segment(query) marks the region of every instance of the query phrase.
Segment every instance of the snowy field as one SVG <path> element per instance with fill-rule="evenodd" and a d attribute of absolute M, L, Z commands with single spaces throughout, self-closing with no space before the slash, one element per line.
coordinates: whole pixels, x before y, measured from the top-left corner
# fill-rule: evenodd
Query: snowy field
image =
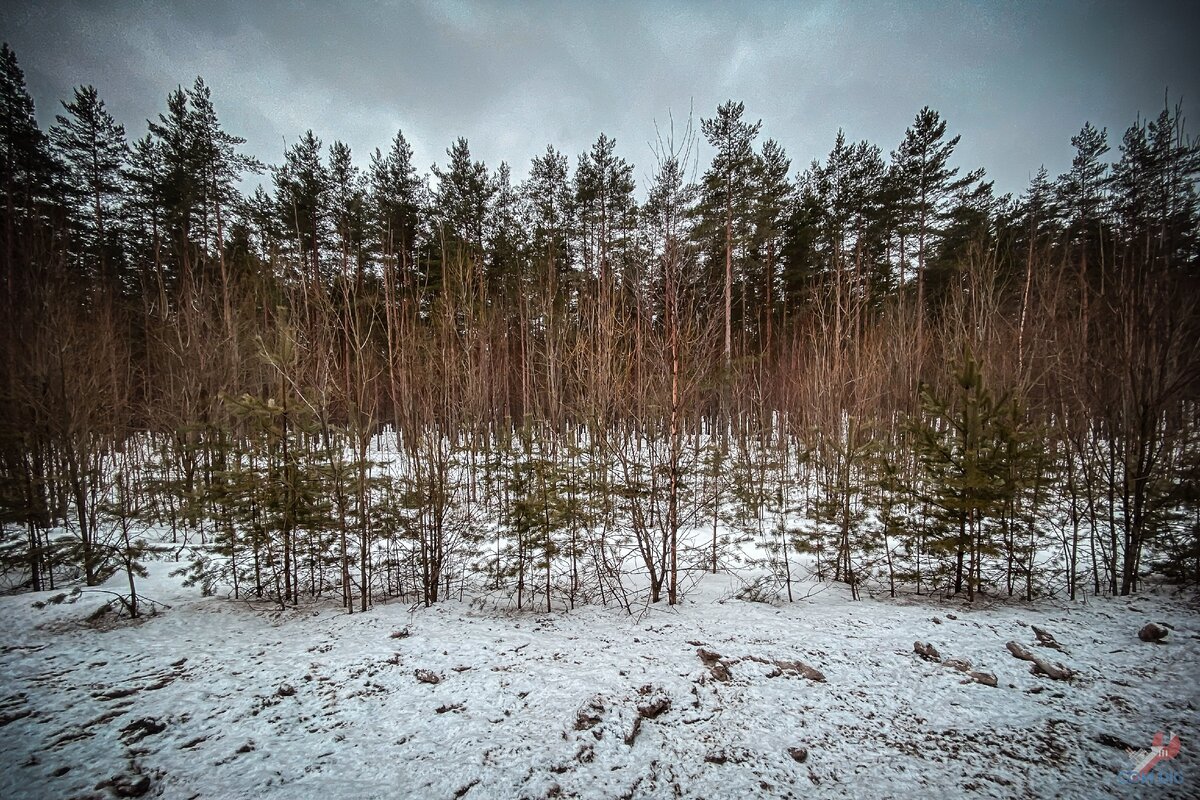
<path fill-rule="evenodd" d="M 732 599 L 736 580 L 709 575 L 676 610 L 659 606 L 634 619 L 615 608 L 591 607 L 555 615 L 509 614 L 453 601 L 417 611 L 397 602 L 352 616 L 329 604 L 282 613 L 185 589 L 157 562 L 141 591 L 171 608 L 143 621 L 85 620 L 106 598 L 86 594 L 77 604 L 32 608 L 36 594 L 0 597 L 1 797 L 341 798 L 1140 797 L 1200 797 L 1200 617 L 1196 606 L 1164 594 L 1074 603 L 851 601 L 836 587 L 804 586 L 808 598 L 780 606 Z M 1178 733 L 1183 747 L 1168 766 L 1184 783 L 1167 786 L 1130 786 L 1118 774 L 1132 765 L 1125 748 L 1147 749 L 1156 731 Z M 1077 673 L 1069 682 L 1036 675 L 1005 648 L 1010 640 Z M 1139 642 L 1137 630 L 1151 620 L 1173 627 L 1163 644 Z M 969 660 L 969 672 L 915 655 L 914 641 L 933 644 L 941 659 Z M 1063 649 L 1039 646 L 1031 624 L 1052 633 Z M 968 672 L 992 673 L 996 687 L 972 680 Z"/>

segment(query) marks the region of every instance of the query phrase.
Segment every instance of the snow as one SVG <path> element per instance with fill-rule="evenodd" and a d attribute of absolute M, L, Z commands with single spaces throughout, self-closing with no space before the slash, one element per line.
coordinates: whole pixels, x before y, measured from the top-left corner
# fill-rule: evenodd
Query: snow
<path fill-rule="evenodd" d="M 983 598 L 972 605 L 921 598 L 850 600 L 839 585 L 798 586 L 798 602 L 778 605 L 734 599 L 735 576 L 706 576 L 679 607 L 656 606 L 637 617 L 597 605 L 553 614 L 517 614 L 457 600 L 421 610 L 393 602 L 356 615 L 320 602 L 285 612 L 219 597 L 203 598 L 168 573 L 177 565 L 158 562 L 140 589 L 171 607 L 138 623 L 84 619 L 107 598 L 86 594 L 76 605 L 31 606 L 52 593 L 0 597 L 0 725 L 6 744 L 0 759 L 0 797 L 111 797 L 107 781 L 149 777 L 151 798 L 352 798 L 913 797 L 1123 797 L 1152 791 L 1155 797 L 1195 797 L 1200 617 L 1194 605 L 1169 595 L 1027 603 Z M 1145 750 L 1157 731 L 1178 733 L 1183 749 L 1166 767 L 1183 773 L 1184 783 L 1150 788 L 1124 784 L 1117 773 L 1131 766 L 1122 745 Z M 1004 648 L 1012 640 L 1079 673 L 1070 683 L 1035 675 Z M 913 654 L 918 639 L 999 678 L 995 689 Z M 1174 626 L 1163 645 L 1141 643 L 1136 632 L 1149 620 Z M 722 656 L 731 680 L 718 681 L 697 654 L 699 647 Z M 775 665 L 798 660 L 824 674 L 822 683 Z M 1051 631 L 1065 651 L 1039 647 L 1030 624 Z M 415 670 L 432 670 L 439 683 L 419 682 Z M 802 763 L 788 749 L 806 748 Z"/>

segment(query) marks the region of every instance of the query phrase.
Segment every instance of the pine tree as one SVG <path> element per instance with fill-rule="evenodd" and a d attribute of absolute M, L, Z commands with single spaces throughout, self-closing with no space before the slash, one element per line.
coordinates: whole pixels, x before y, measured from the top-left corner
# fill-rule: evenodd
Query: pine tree
<path fill-rule="evenodd" d="M 80 274 L 86 278 L 98 278 L 98 283 L 109 289 L 128 288 L 118 287 L 120 250 L 116 228 L 117 202 L 124 190 L 123 170 L 129 154 L 124 127 L 117 124 L 92 86 L 75 88 L 73 102 L 62 104 L 69 116 L 58 115 L 49 135 L 55 154 L 63 164 L 66 193 L 78 232 L 78 242 L 75 254 L 80 263 Z"/>
<path fill-rule="evenodd" d="M 328 173 L 321 156 L 322 142 L 308 129 L 297 143 L 285 151 L 283 165 L 274 169 L 277 211 L 281 225 L 300 262 L 301 275 L 316 288 L 325 287 L 328 277 L 322 254 L 326 251 L 329 239 L 329 182 Z"/>
<path fill-rule="evenodd" d="M 197 77 L 192 88 L 188 90 L 191 171 L 197 179 L 197 200 L 202 232 L 200 258 L 207 264 L 216 261 L 218 269 L 216 277 L 221 288 L 226 331 L 235 355 L 237 344 L 233 329 L 231 301 L 231 279 L 225 257 L 227 234 L 233 210 L 242 199 L 236 185 L 246 173 L 257 174 L 263 170 L 263 165 L 255 159 L 237 151 L 246 139 L 229 134 L 222 128 L 212 101 L 211 91 L 201 77 Z"/>
<path fill-rule="evenodd" d="M 158 122 L 149 123 L 149 131 L 154 143 L 153 150 L 143 149 L 139 155 L 157 160 L 153 169 L 146 169 L 145 173 L 158 179 L 154 197 L 162 209 L 163 234 L 161 238 L 171 256 L 168 271 L 175 286 L 191 287 L 195 281 L 194 269 L 197 258 L 193 231 L 201 189 L 201 178 L 195 171 L 195 152 L 191 113 L 187 94 L 181 86 L 168 95 L 166 113 L 159 115 Z"/>
<path fill-rule="evenodd" d="M 897 150 L 892 153 L 892 191 L 902 235 L 915 237 L 916 256 L 915 273 L 917 288 L 918 327 L 917 336 L 919 353 L 923 345 L 922 334 L 926 295 L 926 266 L 931 253 L 944 236 L 946 223 L 956 198 L 982 177 L 982 170 L 977 170 L 960 177 L 958 167 L 949 167 L 949 161 L 959 141 L 959 135 L 945 140 L 947 124 L 936 111 L 926 106 L 917 115 Z M 899 257 L 901 286 L 906 282 L 907 255 L 905 242 L 902 237 Z"/>
<path fill-rule="evenodd" d="M 495 193 L 492 199 L 486 277 L 491 296 L 511 301 L 518 297 L 527 289 L 526 284 L 528 273 L 525 263 L 528 247 L 527 230 L 522 223 L 526 216 L 522 193 L 511 183 L 511 172 L 507 163 L 502 161 L 493 178 Z"/>
<path fill-rule="evenodd" d="M 1195 275 L 1200 267 L 1200 240 L 1196 233 L 1200 212 L 1200 200 L 1196 186 L 1200 173 L 1200 142 L 1185 136 L 1181 108 L 1164 108 L 1153 121 L 1140 121 L 1126 130 L 1121 147 L 1122 156 L 1113 168 L 1112 177 L 1115 210 L 1126 239 L 1134 248 L 1134 265 L 1139 269 L 1186 269 Z"/>
<path fill-rule="evenodd" d="M 768 351 L 771 346 L 778 299 L 777 275 L 784 228 L 793 197 L 793 188 L 788 179 L 791 163 L 782 147 L 774 139 L 767 139 L 763 144 L 756 162 L 754 205 L 754 238 L 761 276 L 757 282 L 755 304 L 761 308 L 763 321 L 760 327 L 761 346 Z"/>
<path fill-rule="evenodd" d="M 26 227 L 37 220 L 37 203 L 44 198 L 53 173 L 44 135 L 37 124 L 33 101 L 26 88 L 24 75 L 13 52 L 5 42 L 0 49 L 0 185 L 3 195 L 0 254 L 3 261 L 0 282 L 8 298 L 12 298 L 27 261 L 28 244 Z"/>
<path fill-rule="evenodd" d="M 1200 144 L 1184 136 L 1181 110 L 1165 108 L 1154 121 L 1132 125 L 1123 138 L 1121 158 L 1113 169 L 1113 202 L 1120 243 L 1104 278 L 1114 286 L 1106 294 L 1110 324 L 1097 328 L 1089 345 L 1110 350 L 1116 357 L 1096 376 L 1097 412 L 1111 457 L 1107 471 L 1113 516 L 1117 518 L 1110 544 L 1111 574 L 1119 577 L 1121 594 L 1137 591 L 1143 553 L 1156 534 L 1167 491 L 1174 454 L 1190 439 L 1189 428 L 1179 420 L 1179 403 L 1195 394 L 1194 365 L 1198 358 L 1195 295 L 1190 290 L 1200 269 L 1196 184 L 1200 171 Z M 1121 563 L 1117 563 L 1119 527 Z"/>
<path fill-rule="evenodd" d="M 106 577 L 120 570 L 125 572 L 129 593 L 128 598 L 118 597 L 119 602 L 127 609 L 131 618 L 137 618 L 140 614 L 136 578 L 149 576 L 143 561 L 148 551 L 146 536 L 150 528 L 151 515 L 146 494 L 137 483 L 137 476 L 128 463 L 125 468 L 117 467 L 111 476 L 111 489 L 108 499 L 97 506 L 98 521 L 96 539 L 100 560 L 97 577 Z"/>
<path fill-rule="evenodd" d="M 571 191 L 568 181 L 569 164 L 566 156 L 548 145 L 546 151 L 532 160 L 528 180 L 521 186 L 529 219 L 531 255 L 536 268 L 545 270 L 546 274 L 553 277 L 554 285 L 567 289 L 566 280 L 573 266 L 573 241 L 571 235 L 573 209 Z"/>
<path fill-rule="evenodd" d="M 691 231 L 697 187 L 685 182 L 683 165 L 678 154 L 669 153 L 662 156 L 641 211 L 643 232 L 649 254 L 656 268 L 641 270 L 633 289 L 640 301 L 639 312 L 644 318 L 651 319 L 661 316 L 664 324 L 674 327 L 678 324 L 680 297 L 694 296 L 700 277 L 692 270 L 693 254 Z"/>
<path fill-rule="evenodd" d="M 28 573 L 34 589 L 54 587 L 55 558 L 49 533 L 55 515 L 56 490 L 63 484 L 53 476 L 59 469 L 58 449 L 46 422 L 46 396 L 50 369 L 37 354 L 34 343 L 46 328 L 50 281 L 57 253 L 46 253 L 45 243 L 51 239 L 46 225 L 55 174 L 45 138 L 37 124 L 33 100 L 26 88 L 24 75 L 7 43 L 0 47 L 0 406 L 5 410 L 0 428 L 0 518 L 3 522 L 4 553 L 0 558 Z"/>
<path fill-rule="evenodd" d="M 464 255 L 474 259 L 481 258 L 485 247 L 489 207 L 496 190 L 484 163 L 472 159 L 467 139 L 460 137 L 448 151 L 449 161 L 445 169 L 433 166 L 433 172 L 438 181 L 433 200 L 434 217 L 440 226 L 444 244 L 452 250 L 460 247 Z"/>
<path fill-rule="evenodd" d="M 976 260 L 979 252 L 989 252 L 995 239 L 996 202 L 990 181 L 982 181 L 983 171 L 978 169 L 972 176 L 980 180 L 963 185 L 950 197 L 936 244 L 932 245 L 925 267 L 925 296 L 927 308 L 937 309 L 959 289 L 967 279 L 966 266 Z"/>
<path fill-rule="evenodd" d="M 616 154 L 616 141 L 602 133 L 588 153 L 580 155 L 574 177 L 574 197 L 582 270 L 599 281 L 602 292 L 608 291 L 612 283 L 623 271 L 628 250 L 622 248 L 623 240 L 631 231 L 627 229 L 636 210 L 632 164 Z"/>
<path fill-rule="evenodd" d="M 965 352 L 960 369 L 955 373 L 954 394 L 939 398 L 927 387 L 921 388 L 923 414 L 913 420 L 910 427 L 915 452 L 923 471 L 923 481 L 917 491 L 919 497 L 933 506 L 943 521 L 949 523 L 948 537 L 929 543 L 934 551 L 954 555 L 954 592 L 961 592 L 965 583 L 969 599 L 974 599 L 983 558 L 1000 552 L 987 536 L 986 519 L 997 511 L 1003 499 L 1007 474 L 1000 429 L 1005 399 L 996 400 L 984 384 L 982 374 L 974 358 Z"/>
<path fill-rule="evenodd" d="M 648 192 L 648 196 L 642 212 L 654 243 L 653 250 L 657 256 L 663 257 L 673 249 L 678 250 L 690 242 L 697 188 L 686 182 L 683 163 L 678 157 L 667 156 L 660 164 Z"/>
<path fill-rule="evenodd" d="M 247 394 L 229 402 L 230 414 L 244 436 L 227 454 L 224 468 L 216 470 L 203 495 L 203 503 L 214 509 L 218 525 L 212 541 L 213 554 L 200 552 L 186 572 L 189 585 L 200 583 L 208 594 L 224 582 L 238 590 L 251 585 L 256 596 L 270 598 L 284 607 L 298 603 L 305 583 L 310 596 L 316 596 L 327 587 L 326 570 L 340 570 L 333 534 L 337 527 L 331 479 L 348 480 L 349 470 L 335 470 L 329 449 L 310 446 L 320 426 L 304 408 L 271 398 L 265 401 Z"/>
<path fill-rule="evenodd" d="M 344 142 L 336 141 L 329 148 L 328 166 L 330 221 L 338 253 L 340 277 L 349 282 L 352 274 L 356 292 L 362 291 L 367 263 L 365 202 L 366 198 L 366 183 L 361 171 L 353 164 L 351 150 Z"/>
<path fill-rule="evenodd" d="M 165 161 L 161 147 L 152 134 L 148 133 L 143 137 L 133 142 L 124 176 L 130 189 L 121 210 L 126 229 L 129 255 L 143 291 L 156 300 L 161 312 L 165 312 L 168 303 L 167 292 L 171 281 L 164 264 L 162 246 L 165 233 Z"/>
<path fill-rule="evenodd" d="M 889 452 L 890 447 L 875 447 L 869 468 L 873 487 L 878 493 L 875 503 L 877 510 L 878 531 L 877 538 L 882 546 L 890 597 L 896 597 L 897 582 L 909 580 L 915 582 L 917 594 L 921 594 L 921 538 L 914 526 L 911 511 L 911 495 L 907 490 L 903 467 L 895 452 Z"/>
<path fill-rule="evenodd" d="M 701 223 L 697 232 L 710 244 L 705 250 L 715 256 L 718 252 L 723 260 L 724 314 L 724 358 L 726 369 L 731 365 L 735 274 L 740 278 L 744 271 L 741 255 L 751 238 L 755 169 L 756 162 L 753 144 L 761 128 L 761 121 L 750 123 L 743 120 L 744 104 L 730 100 L 718 107 L 716 117 L 701 120 L 701 131 L 716 153 L 702 180 L 702 197 L 699 209 Z M 735 250 L 739 264 L 735 266 Z"/>
<path fill-rule="evenodd" d="M 1102 159 L 1109 150 L 1106 129 L 1098 129 L 1086 122 L 1078 135 L 1072 137 L 1071 144 L 1076 150 L 1070 170 L 1057 178 L 1055 185 L 1056 199 L 1071 234 L 1072 243 L 1080 248 L 1082 258 L 1095 252 L 1094 243 L 1098 241 L 1099 229 L 1105 210 L 1105 199 L 1109 167 Z"/>
<path fill-rule="evenodd" d="M 407 288 L 410 294 L 414 293 L 418 254 L 422 245 L 423 229 L 422 210 L 428 202 L 428 188 L 415 171 L 411 146 L 399 130 L 385 156 L 378 148 L 372 156 L 369 172 L 369 187 L 368 201 L 371 238 L 385 268 L 399 278 L 398 284 Z"/>
<path fill-rule="evenodd" d="M 1001 480 L 998 496 L 998 512 L 1006 561 L 1005 578 L 1008 594 L 1013 596 L 1018 572 L 1025 575 L 1024 596 L 1026 600 L 1033 600 L 1034 575 L 1037 553 L 1042 544 L 1038 534 L 1047 493 L 1045 484 L 1056 475 L 1056 454 L 1047 449 L 1048 436 L 1046 431 L 1032 424 L 1027 410 L 1015 397 L 999 406 L 995 429 L 997 467 Z"/>
<path fill-rule="evenodd" d="M 814 234 L 813 254 L 818 260 L 817 273 L 824 285 L 823 290 L 840 310 L 840 315 L 852 320 L 856 329 L 861 321 L 861 311 L 864 305 L 875 300 L 890 284 L 886 261 L 883 257 L 884 238 L 880 229 L 880 218 L 883 209 L 885 168 L 879 148 L 864 142 L 849 145 L 840 130 L 824 165 L 814 162 L 801 178 L 801 186 Z"/>

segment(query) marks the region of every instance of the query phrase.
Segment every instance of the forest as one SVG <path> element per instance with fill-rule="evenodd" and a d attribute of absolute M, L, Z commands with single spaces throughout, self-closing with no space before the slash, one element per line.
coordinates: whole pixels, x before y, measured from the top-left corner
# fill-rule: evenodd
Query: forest
<path fill-rule="evenodd" d="M 325 596 L 356 613 L 393 597 L 421 607 L 468 596 L 512 610 L 564 610 L 597 603 L 629 610 L 682 602 L 699 576 L 749 563 L 762 574 L 743 593 L 788 602 L 800 577 L 844 584 L 850 595 L 1069 597 L 1134 594 L 1151 582 L 1200 584 L 1200 205 L 1200 150 L 1172 99 L 1116 136 L 1085 123 L 1066 174 L 1039 171 L 1019 196 L 997 194 L 982 168 L 958 164 L 953 122 L 927 106 L 892 143 L 853 141 L 842 133 L 810 164 L 794 162 L 753 112 L 736 100 L 657 130 L 652 153 L 637 169 L 602 132 L 587 153 L 562 153 L 550 143 L 517 183 L 508 165 L 476 161 L 466 137 L 449 144 L 444 162 L 423 170 L 402 132 L 367 155 L 299 130 L 274 166 L 258 162 L 222 124 L 204 79 L 173 89 L 145 131 L 126 131 L 91 85 L 78 87 L 43 131 L 14 51 L 0 54 L 0 565 L 9 587 L 41 591 L 128 577 L 121 611 L 142 614 L 137 584 L 148 560 L 168 553 L 202 591 L 291 607 Z"/>

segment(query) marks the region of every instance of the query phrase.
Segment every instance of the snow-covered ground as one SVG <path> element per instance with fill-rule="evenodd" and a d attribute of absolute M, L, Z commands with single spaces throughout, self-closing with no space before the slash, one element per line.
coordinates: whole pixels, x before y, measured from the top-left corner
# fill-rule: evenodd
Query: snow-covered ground
<path fill-rule="evenodd" d="M 552 615 L 510 614 L 452 601 L 426 610 L 388 603 L 354 616 L 324 604 L 283 613 L 187 590 L 158 562 L 141 589 L 172 607 L 139 623 L 84 620 L 104 598 L 88 595 L 75 604 L 33 608 L 34 594 L 0 597 L 0 798 L 108 797 L 121 792 L 168 798 L 340 798 L 1003 797 L 1200 796 L 1200 614 L 1195 606 L 1165 595 L 1065 603 L 851 601 L 836 587 L 804 587 L 814 594 L 793 604 L 774 605 L 731 599 L 735 578 L 709 575 L 678 608 L 656 607 L 635 619 L 614 608 L 592 607 Z M 1146 750 L 1157 731 L 1178 733 L 1180 755 L 1166 764 L 1184 783 L 1152 787 L 1124 784 L 1118 773 L 1131 765 L 1124 746 Z M 1005 649 L 1010 640 L 1078 672 L 1071 682 L 1037 676 Z M 917 639 L 998 678 L 995 688 L 913 653 Z M 1151 620 L 1174 627 L 1164 644 L 1141 643 L 1136 631 Z M 1030 625 L 1047 629 L 1064 650 L 1039 646 Z M 438 683 L 421 681 L 418 670 L 434 674 Z"/>

